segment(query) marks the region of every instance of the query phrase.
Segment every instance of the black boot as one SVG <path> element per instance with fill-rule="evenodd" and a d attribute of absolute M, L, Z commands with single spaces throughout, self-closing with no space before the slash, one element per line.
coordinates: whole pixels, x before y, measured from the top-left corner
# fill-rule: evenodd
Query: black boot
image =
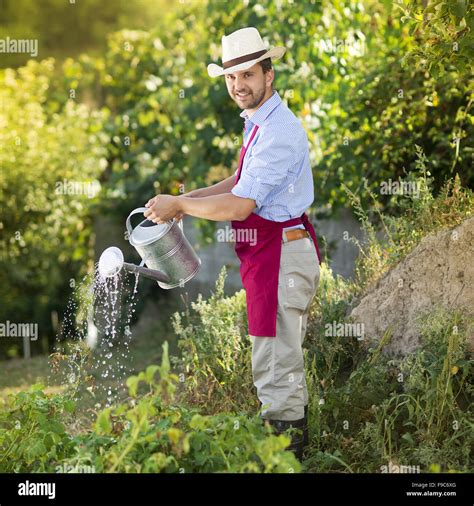
<path fill-rule="evenodd" d="M 292 431 L 291 437 L 291 441 L 290 446 L 286 449 L 293 452 L 298 460 L 302 463 L 303 453 L 303 438 L 304 418 L 298 420 L 292 421 L 288 421 L 265 419 L 273 427 L 275 435 L 279 435 L 286 432 L 290 428 L 297 430 Z"/>

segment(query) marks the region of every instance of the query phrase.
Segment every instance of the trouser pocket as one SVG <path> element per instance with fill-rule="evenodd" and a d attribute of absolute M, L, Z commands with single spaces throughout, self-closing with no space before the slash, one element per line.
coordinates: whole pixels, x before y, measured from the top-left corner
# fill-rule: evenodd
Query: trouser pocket
<path fill-rule="evenodd" d="M 280 281 L 283 285 L 283 292 L 285 299 L 282 307 L 299 309 L 305 311 L 310 304 L 316 292 L 319 281 L 320 269 L 318 260 L 315 251 L 303 251 L 301 252 L 287 252 L 282 259 Z"/>

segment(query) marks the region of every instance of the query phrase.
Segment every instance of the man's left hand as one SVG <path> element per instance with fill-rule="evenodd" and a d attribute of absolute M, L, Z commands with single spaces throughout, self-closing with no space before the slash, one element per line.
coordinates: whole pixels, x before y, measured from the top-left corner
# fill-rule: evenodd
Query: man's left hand
<path fill-rule="evenodd" d="M 160 224 L 173 219 L 181 212 L 179 198 L 171 195 L 157 195 L 144 206 L 150 208 L 144 212 L 144 216 L 155 223 Z"/>

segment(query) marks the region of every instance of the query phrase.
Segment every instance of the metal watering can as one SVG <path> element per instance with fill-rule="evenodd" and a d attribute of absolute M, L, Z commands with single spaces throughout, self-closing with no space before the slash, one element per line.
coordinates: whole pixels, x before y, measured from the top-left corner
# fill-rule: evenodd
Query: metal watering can
<path fill-rule="evenodd" d="M 169 289 L 182 286 L 196 275 L 201 265 L 201 261 L 184 235 L 182 221 L 173 220 L 162 224 L 156 224 L 146 218 L 133 229 L 130 221 L 133 215 L 144 213 L 149 208 L 142 207 L 132 211 L 127 218 L 126 225 L 129 243 L 137 250 L 142 259 L 140 266 L 124 262 L 121 250 L 115 247 L 108 248 L 103 252 L 99 261 L 99 271 L 103 277 L 115 276 L 122 268 L 129 272 L 139 273 L 156 281 L 162 289 Z"/>

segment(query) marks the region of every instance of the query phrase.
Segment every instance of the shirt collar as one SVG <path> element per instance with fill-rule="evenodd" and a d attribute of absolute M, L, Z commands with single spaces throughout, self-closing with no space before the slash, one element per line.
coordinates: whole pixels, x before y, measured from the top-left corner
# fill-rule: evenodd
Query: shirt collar
<path fill-rule="evenodd" d="M 245 110 L 240 113 L 240 115 L 243 119 L 248 121 L 261 127 L 263 123 L 268 116 L 282 101 L 277 91 L 275 89 L 270 98 L 263 103 L 255 112 L 250 119 L 246 110 Z"/>

